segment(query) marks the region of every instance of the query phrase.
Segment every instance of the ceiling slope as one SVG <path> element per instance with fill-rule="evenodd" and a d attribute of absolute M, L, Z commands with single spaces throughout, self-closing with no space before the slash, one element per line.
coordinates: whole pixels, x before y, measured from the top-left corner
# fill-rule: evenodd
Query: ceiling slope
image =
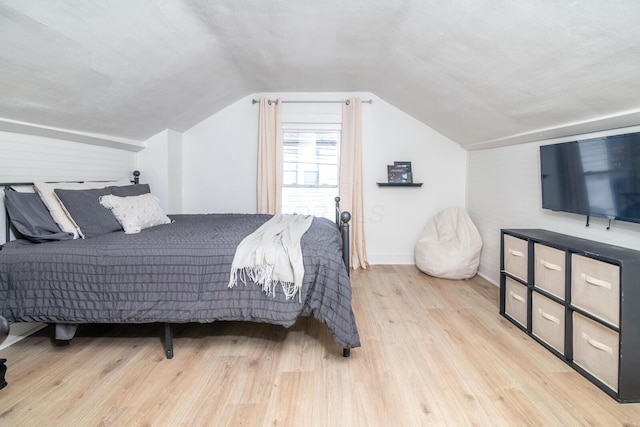
<path fill-rule="evenodd" d="M 259 92 L 372 92 L 468 149 L 482 148 L 567 134 L 640 124 L 640 86 L 637 75 L 640 64 L 640 3 L 636 0 L 533 1 L 487 0 L 407 0 L 295 1 L 265 0 L 234 1 L 142 0 L 67 0 L 63 2 L 0 0 L 0 118 L 69 130 L 143 141 L 168 127 L 182 132 L 242 97 Z"/>

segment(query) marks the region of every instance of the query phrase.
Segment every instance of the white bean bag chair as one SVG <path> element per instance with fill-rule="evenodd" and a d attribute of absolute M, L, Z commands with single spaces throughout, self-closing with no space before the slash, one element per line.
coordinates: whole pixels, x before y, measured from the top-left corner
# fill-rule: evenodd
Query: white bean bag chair
<path fill-rule="evenodd" d="M 459 207 L 454 207 L 443 210 L 429 220 L 420 236 L 415 248 L 415 258 L 416 266 L 423 272 L 432 276 L 450 279 L 467 279 L 472 277 L 477 273 L 482 245 L 481 235 L 464 209 Z"/>

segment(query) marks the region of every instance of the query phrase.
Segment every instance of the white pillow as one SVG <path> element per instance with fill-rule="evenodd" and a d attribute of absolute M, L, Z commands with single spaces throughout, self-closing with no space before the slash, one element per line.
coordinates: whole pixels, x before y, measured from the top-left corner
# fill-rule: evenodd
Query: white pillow
<path fill-rule="evenodd" d="M 48 209 L 52 217 L 64 232 L 73 233 L 75 239 L 79 238 L 79 233 L 78 228 L 68 214 L 54 192 L 55 189 L 91 189 L 104 188 L 108 186 L 121 186 L 130 185 L 132 182 L 125 180 L 120 181 L 100 182 L 66 183 L 56 183 L 34 182 L 34 187 L 37 192 Z"/>
<path fill-rule="evenodd" d="M 159 205 L 159 199 L 150 193 L 137 196 L 122 197 L 111 195 L 100 196 L 100 201 L 101 205 L 111 210 L 124 229 L 125 233 L 130 234 L 138 233 L 143 229 L 172 222 L 164 213 Z"/>

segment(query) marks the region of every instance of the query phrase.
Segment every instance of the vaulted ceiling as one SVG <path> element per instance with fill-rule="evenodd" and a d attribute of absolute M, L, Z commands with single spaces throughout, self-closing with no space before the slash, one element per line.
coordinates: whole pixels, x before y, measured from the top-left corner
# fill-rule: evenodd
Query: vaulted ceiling
<path fill-rule="evenodd" d="M 518 0 L 291 0 L 134 0 L 0 0 L 0 119 L 137 140 L 143 140 L 166 128 L 184 131 L 240 98 L 258 92 L 371 92 L 469 149 L 479 148 L 574 133 L 640 124 L 640 1 L 636 0 Z"/>

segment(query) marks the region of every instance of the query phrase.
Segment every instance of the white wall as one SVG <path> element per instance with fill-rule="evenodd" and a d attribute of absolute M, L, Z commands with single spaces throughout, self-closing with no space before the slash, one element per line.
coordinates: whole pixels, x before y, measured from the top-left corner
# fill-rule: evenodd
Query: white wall
<path fill-rule="evenodd" d="M 610 230 L 606 229 L 609 221 L 591 217 L 590 227 L 586 227 L 586 216 L 554 212 L 541 209 L 539 146 L 550 143 L 639 131 L 639 127 L 581 135 L 566 138 L 536 142 L 486 150 L 472 151 L 468 153 L 467 187 L 467 210 L 481 233 L 484 243 L 479 272 L 487 278 L 497 284 L 499 280 L 500 228 L 542 228 L 561 233 L 640 250 L 640 225 L 618 221 L 613 222 Z"/>
<path fill-rule="evenodd" d="M 252 104 L 251 100 L 264 96 L 289 100 L 340 100 L 359 95 L 363 100 L 372 99 L 373 104 L 362 104 L 365 225 L 369 261 L 374 264 L 414 263 L 413 249 L 419 235 L 428 219 L 436 213 L 449 206 L 464 206 L 465 199 L 466 152 L 456 144 L 415 119 L 370 93 L 271 93 L 251 95 L 238 101 L 184 133 L 183 138 L 183 205 L 185 213 L 229 212 L 256 213 L 256 176 L 257 160 L 258 104 Z M 386 166 L 395 160 L 413 161 L 414 181 L 425 182 L 422 188 L 381 188 L 375 182 L 386 182 Z"/>
<path fill-rule="evenodd" d="M 183 164 L 182 160 L 183 150 L 183 134 L 173 130 L 167 129 L 146 140 L 146 148 L 138 154 L 138 166 L 141 173 L 140 182 L 149 184 L 153 194 L 158 197 L 162 208 L 166 213 L 183 213 Z"/>
<path fill-rule="evenodd" d="M 414 264 L 414 246 L 427 221 L 442 209 L 453 206 L 465 206 L 466 152 L 457 144 L 381 99 L 373 97 L 374 103 L 363 108 L 365 221 L 368 256 L 372 264 Z M 378 187 L 376 182 L 387 182 L 386 166 L 394 161 L 411 161 L 415 182 L 424 182 L 421 188 Z"/>
<path fill-rule="evenodd" d="M 251 102 L 252 97 L 246 97 L 236 102 L 187 131 L 183 134 L 183 205 L 184 213 L 255 213 L 257 209 L 256 198 L 258 119 L 258 105 Z"/>
<path fill-rule="evenodd" d="M 182 142 L 183 134 L 172 130 L 168 130 L 168 147 L 167 152 L 170 160 L 168 163 L 168 189 L 170 196 L 168 202 L 167 211 L 179 213 L 183 211 L 183 171 L 182 167 L 183 163 L 182 158 L 183 146 Z"/>
<path fill-rule="evenodd" d="M 137 155 L 137 160 L 138 168 L 141 173 L 140 178 L 140 183 L 150 184 L 151 192 L 159 198 L 162 209 L 168 213 L 169 200 L 168 167 L 169 152 L 168 145 L 168 130 L 165 130 L 149 138 L 146 142 L 147 147 Z"/>

